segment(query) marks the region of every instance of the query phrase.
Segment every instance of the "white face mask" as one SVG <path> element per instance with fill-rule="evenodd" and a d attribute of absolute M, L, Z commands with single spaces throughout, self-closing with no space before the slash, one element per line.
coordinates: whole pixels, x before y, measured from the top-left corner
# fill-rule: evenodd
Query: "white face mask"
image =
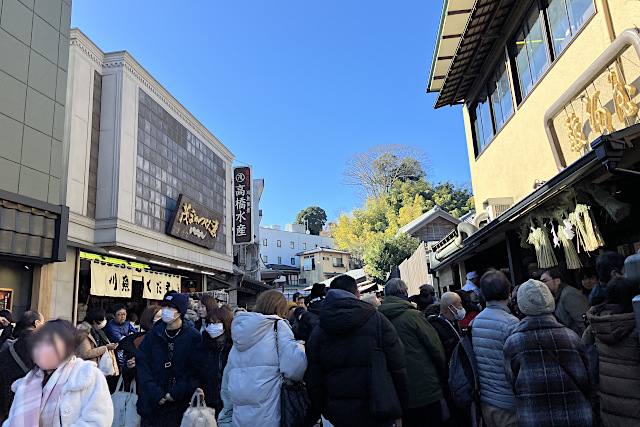
<path fill-rule="evenodd" d="M 104 320 L 100 322 L 97 326 L 98 329 L 102 329 L 106 326 L 107 322 L 106 319 L 102 319 Z"/>
<path fill-rule="evenodd" d="M 161 314 L 161 318 L 164 323 L 169 324 L 176 320 L 177 317 L 175 317 L 176 312 L 170 309 L 166 308 L 163 308 Z"/>
<path fill-rule="evenodd" d="M 461 321 L 466 315 L 466 311 L 464 308 L 460 309 L 454 306 L 450 306 L 449 309 L 454 315 L 455 320 Z"/>
<path fill-rule="evenodd" d="M 213 323 L 206 326 L 206 331 L 210 336 L 210 337 L 215 339 L 216 338 L 220 336 L 224 333 L 224 327 L 222 323 Z"/>

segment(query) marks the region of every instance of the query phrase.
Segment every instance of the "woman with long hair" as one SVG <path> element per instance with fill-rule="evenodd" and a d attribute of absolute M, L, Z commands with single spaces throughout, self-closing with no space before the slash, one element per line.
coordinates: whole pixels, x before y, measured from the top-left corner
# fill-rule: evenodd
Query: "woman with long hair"
<path fill-rule="evenodd" d="M 93 362 L 77 358 L 74 354 L 80 339 L 78 330 L 68 321 L 59 319 L 48 322 L 33 332 L 29 340 L 30 353 L 36 366 L 23 378 L 15 382 L 12 387 L 15 397 L 7 420 L 2 426 L 7 427 L 23 427 L 27 426 L 56 427 L 87 425 L 102 427 L 111 426 L 114 414 L 111 398 L 105 377 Z"/>
<path fill-rule="evenodd" d="M 280 427 L 281 404 L 280 395 L 283 378 L 299 382 L 303 378 L 307 365 L 307 361 L 303 345 L 295 340 L 289 323 L 285 320 L 287 316 L 287 301 L 283 294 L 275 290 L 270 290 L 259 295 L 254 312 L 237 313 L 232 325 L 233 344 L 222 380 L 221 396 L 224 403 L 224 408 L 218 419 L 218 426 L 249 426 Z"/>
<path fill-rule="evenodd" d="M 202 335 L 202 343 L 200 351 L 201 365 L 207 369 L 200 369 L 201 376 L 200 384 L 205 396 L 206 405 L 214 408 L 218 415 L 222 409 L 223 404 L 220 394 L 221 385 L 223 373 L 232 347 L 231 328 L 233 317 L 231 310 L 226 306 L 219 307 L 214 297 L 207 295 L 202 295 L 199 301 L 198 311 L 200 328 Z"/>

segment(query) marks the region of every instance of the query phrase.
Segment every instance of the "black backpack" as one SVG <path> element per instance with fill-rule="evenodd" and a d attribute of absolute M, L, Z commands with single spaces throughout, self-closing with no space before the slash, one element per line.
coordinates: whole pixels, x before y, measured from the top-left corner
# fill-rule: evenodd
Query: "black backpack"
<path fill-rule="evenodd" d="M 468 337 L 463 337 L 453 351 L 449 367 L 449 377 L 448 382 L 455 405 L 461 408 L 470 408 L 473 403 L 478 403 L 479 399 L 479 384 L 477 366 L 475 357 L 471 343 Z"/>

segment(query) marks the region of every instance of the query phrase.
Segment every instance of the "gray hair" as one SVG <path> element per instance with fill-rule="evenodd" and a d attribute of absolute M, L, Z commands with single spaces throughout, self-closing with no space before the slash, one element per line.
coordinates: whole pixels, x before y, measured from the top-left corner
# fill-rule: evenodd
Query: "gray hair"
<path fill-rule="evenodd" d="M 384 292 L 386 296 L 398 296 L 396 295 L 407 296 L 408 294 L 408 287 L 406 283 L 402 280 L 398 278 L 390 279 L 386 284 L 384 288 Z"/>

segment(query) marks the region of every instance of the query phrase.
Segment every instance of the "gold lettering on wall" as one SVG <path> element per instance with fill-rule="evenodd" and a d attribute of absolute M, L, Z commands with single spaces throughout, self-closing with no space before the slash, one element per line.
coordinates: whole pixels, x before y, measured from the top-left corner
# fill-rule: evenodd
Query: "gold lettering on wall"
<path fill-rule="evenodd" d="M 570 146 L 571 151 L 580 152 L 587 144 L 586 135 L 582 131 L 582 127 L 583 125 L 580 120 L 574 112 L 566 119 L 565 124 L 567 128 L 567 134 L 570 140 L 571 145 Z"/>
<path fill-rule="evenodd" d="M 198 217 L 196 213 L 195 209 L 192 208 L 191 204 L 183 203 L 182 207 L 182 211 L 179 217 L 179 223 L 185 223 L 186 225 L 197 224 L 203 227 L 213 238 L 217 237 L 217 233 L 219 226 L 219 222 L 215 220 L 208 219 L 204 217 Z"/>
<path fill-rule="evenodd" d="M 621 122 L 625 122 L 625 117 L 630 117 L 636 115 L 639 109 L 637 104 L 630 100 L 636 94 L 636 87 L 630 85 L 626 85 L 618 81 L 617 73 L 614 71 L 610 71 L 608 78 L 608 82 L 612 84 L 613 92 L 613 100 L 618 118 Z"/>
<path fill-rule="evenodd" d="M 600 91 L 594 92 L 592 98 L 586 95 L 583 99 L 587 106 L 587 113 L 592 129 L 596 132 L 601 133 L 603 128 L 608 130 L 609 133 L 613 132 L 612 115 L 608 109 L 604 107 L 598 107 Z"/>

